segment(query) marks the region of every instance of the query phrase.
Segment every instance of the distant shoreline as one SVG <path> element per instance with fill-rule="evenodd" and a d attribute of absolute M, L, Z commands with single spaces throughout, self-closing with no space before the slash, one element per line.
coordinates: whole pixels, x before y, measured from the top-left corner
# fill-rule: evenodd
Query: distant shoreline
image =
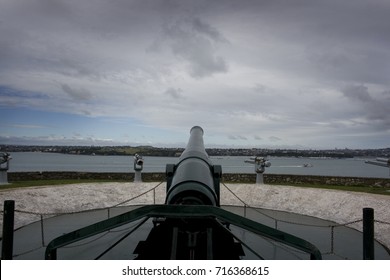
<path fill-rule="evenodd" d="M 390 146 L 389 148 L 371 149 L 326 149 L 322 150 L 308 149 L 259 148 L 205 148 L 209 156 L 260 156 L 283 157 L 310 157 L 319 158 L 323 157 L 330 158 L 343 158 L 366 157 L 390 157 Z M 148 146 L 67 146 L 37 146 L 33 145 L 29 146 L 15 145 L 0 145 L 0 151 L 9 152 L 40 152 L 85 155 L 104 155 L 111 156 L 115 155 L 132 156 L 137 153 L 146 156 L 177 157 L 183 152 L 184 148 L 167 148 Z"/>

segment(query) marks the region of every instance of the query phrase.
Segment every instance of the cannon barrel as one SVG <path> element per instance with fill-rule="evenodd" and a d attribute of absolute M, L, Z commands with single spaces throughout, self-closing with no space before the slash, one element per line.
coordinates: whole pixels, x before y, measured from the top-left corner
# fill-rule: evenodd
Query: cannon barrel
<path fill-rule="evenodd" d="M 204 147 L 203 136 L 204 133 L 202 128 L 198 126 L 194 126 L 190 131 L 190 137 L 186 147 L 181 155 L 177 164 L 169 164 L 166 166 L 167 186 L 166 204 L 179 204 L 202 205 L 207 205 L 220 206 L 220 180 L 222 172 L 221 166 L 212 164 Z"/>

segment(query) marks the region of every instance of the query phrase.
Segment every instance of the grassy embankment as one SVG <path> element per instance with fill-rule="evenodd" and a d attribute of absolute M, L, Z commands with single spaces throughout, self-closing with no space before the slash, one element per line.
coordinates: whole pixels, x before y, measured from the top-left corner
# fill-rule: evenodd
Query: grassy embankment
<path fill-rule="evenodd" d="M 0 186 L 0 190 L 6 190 L 18 188 L 34 187 L 39 186 L 56 186 L 72 184 L 89 183 L 119 182 L 117 180 L 113 181 L 103 180 L 87 180 L 81 179 L 83 180 L 45 180 L 23 181 L 13 182 L 7 185 Z M 390 187 L 384 187 L 362 186 L 348 186 L 326 185 L 304 184 L 297 185 L 289 184 L 289 186 L 303 187 L 314 188 L 327 189 L 345 191 L 361 192 L 366 193 L 385 195 L 390 195 Z M 127 182 L 126 180 L 122 182 Z"/>

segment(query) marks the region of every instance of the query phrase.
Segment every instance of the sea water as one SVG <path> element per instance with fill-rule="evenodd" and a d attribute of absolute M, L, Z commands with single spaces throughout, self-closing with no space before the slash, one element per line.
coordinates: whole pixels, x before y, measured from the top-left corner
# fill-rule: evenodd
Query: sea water
<path fill-rule="evenodd" d="M 102 156 L 61 154 L 57 153 L 29 152 L 15 152 L 11 153 L 12 159 L 10 163 L 10 172 L 19 172 L 36 171 L 40 172 L 49 171 L 68 171 L 91 172 L 133 172 L 133 156 Z M 345 159 L 325 158 L 283 157 L 270 157 L 271 167 L 265 169 L 265 173 L 274 174 L 308 175 L 337 176 L 365 177 L 382 178 L 389 178 L 390 176 L 388 168 L 366 164 L 364 158 L 349 158 Z M 214 164 L 221 165 L 223 173 L 255 173 L 254 169 L 254 165 L 244 162 L 250 157 L 240 156 L 227 156 L 225 157 L 209 157 Z M 144 165 L 143 172 L 165 172 L 166 164 L 179 162 L 177 157 L 144 157 Z"/>

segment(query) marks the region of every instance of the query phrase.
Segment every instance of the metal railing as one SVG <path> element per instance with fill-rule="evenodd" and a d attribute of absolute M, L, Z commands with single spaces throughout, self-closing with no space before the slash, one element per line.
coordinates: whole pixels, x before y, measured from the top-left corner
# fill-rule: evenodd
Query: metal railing
<path fill-rule="evenodd" d="M 110 218 L 112 209 L 117 208 L 130 202 L 151 192 L 153 193 L 153 205 L 156 205 L 156 189 L 164 182 L 161 182 L 152 188 L 140 194 L 113 205 L 109 207 L 97 208 L 91 210 L 77 211 L 46 212 L 38 212 L 15 209 L 15 213 L 34 215 L 39 217 L 41 242 L 37 247 L 13 254 L 13 258 L 21 257 L 34 251 L 49 247 L 46 242 L 45 225 L 45 217 L 49 217 L 70 214 L 84 213 L 90 211 L 102 210 L 107 211 L 107 218 Z M 334 244 L 335 236 L 335 229 L 342 227 L 349 226 L 353 224 L 362 223 L 363 219 L 356 220 L 341 224 L 321 225 L 309 224 L 275 218 L 263 211 L 263 209 L 256 207 L 252 207 L 235 194 L 226 184 L 222 184 L 243 206 L 243 212 L 242 216 L 247 217 L 247 210 L 250 209 L 270 219 L 274 222 L 274 229 L 278 229 L 281 224 L 293 224 L 298 226 L 313 227 L 329 228 L 329 233 L 330 245 L 329 250 L 321 252 L 324 255 L 334 255 L 344 259 L 345 257 L 338 254 Z M 374 222 L 386 226 L 390 226 L 389 222 L 377 220 L 373 219 Z M 216 214 L 214 210 L 208 208 L 208 214 L 215 217 Z M 87 242 L 89 243 L 94 241 L 103 237 L 104 236 L 100 236 L 95 239 Z M 126 229 L 131 231 L 133 227 L 138 227 L 136 225 Z M 217 212 L 218 216 L 221 212 Z M 75 246 L 86 245 L 84 244 Z M 3 215 L 5 213 L 1 211 Z M 160 205 L 159 207 L 164 205 Z M 227 213 L 223 213 L 223 215 Z M 3 240 L 4 242 L 4 235 Z"/>

